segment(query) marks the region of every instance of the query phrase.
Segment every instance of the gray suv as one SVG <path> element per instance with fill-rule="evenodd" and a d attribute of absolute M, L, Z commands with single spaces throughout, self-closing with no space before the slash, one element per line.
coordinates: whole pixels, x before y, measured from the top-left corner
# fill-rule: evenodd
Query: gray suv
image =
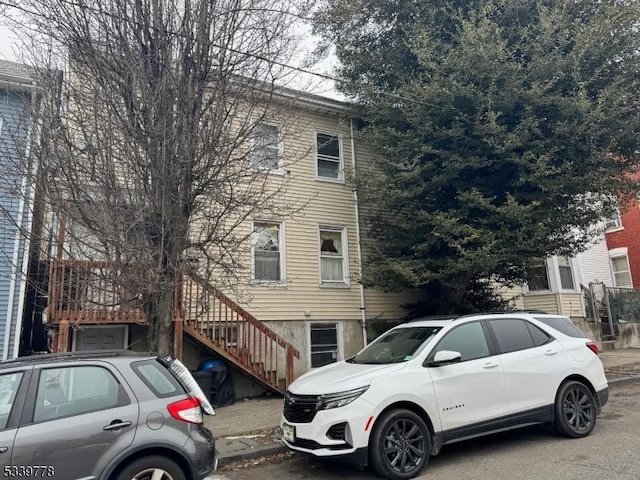
<path fill-rule="evenodd" d="M 127 351 L 101 351 L 97 352 L 76 352 L 26 357 L 0 362 L 0 478 L 35 478 L 118 480 L 201 480 L 216 468 L 217 462 L 214 439 L 210 431 L 203 426 L 203 412 L 213 414 L 211 406 L 189 372 L 177 359 Z"/>

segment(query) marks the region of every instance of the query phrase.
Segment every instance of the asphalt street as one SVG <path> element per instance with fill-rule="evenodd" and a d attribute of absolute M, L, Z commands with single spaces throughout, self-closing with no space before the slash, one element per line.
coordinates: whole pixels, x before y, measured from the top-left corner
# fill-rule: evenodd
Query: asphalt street
<path fill-rule="evenodd" d="M 432 458 L 419 479 L 458 480 L 629 480 L 640 480 L 640 382 L 612 388 L 609 402 L 598 419 L 593 433 L 588 438 L 572 440 L 559 437 L 549 427 L 534 427 L 446 446 L 438 456 Z M 256 465 L 252 462 L 230 466 L 225 470 L 216 472 L 216 478 L 223 480 L 263 480 L 267 478 L 278 478 L 290 480 L 314 479 L 323 480 L 345 479 L 356 480 L 379 478 L 370 470 L 366 469 L 362 471 L 336 463 L 320 462 L 311 457 L 296 454 L 286 459 L 267 459 Z"/>

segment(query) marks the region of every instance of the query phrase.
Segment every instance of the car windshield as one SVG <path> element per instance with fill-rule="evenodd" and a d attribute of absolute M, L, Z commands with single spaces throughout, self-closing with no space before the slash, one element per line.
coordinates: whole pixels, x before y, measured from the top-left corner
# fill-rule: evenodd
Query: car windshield
<path fill-rule="evenodd" d="M 348 360 L 349 363 L 366 364 L 385 364 L 405 362 L 415 357 L 442 327 L 438 326 L 425 326 L 407 327 L 394 329 L 387 332 L 381 336 L 355 356 Z"/>

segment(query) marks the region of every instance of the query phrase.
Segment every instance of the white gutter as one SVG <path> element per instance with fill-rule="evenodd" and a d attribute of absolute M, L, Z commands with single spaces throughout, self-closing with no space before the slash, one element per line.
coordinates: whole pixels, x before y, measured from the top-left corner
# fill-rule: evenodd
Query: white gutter
<path fill-rule="evenodd" d="M 25 174 L 22 179 L 20 191 L 21 195 L 18 212 L 11 267 L 10 281 L 4 339 L 2 358 L 4 360 L 8 358 L 11 335 L 11 328 L 13 324 L 14 307 L 17 285 L 18 281 L 24 267 L 24 258 L 19 272 L 17 266 L 19 261 L 20 245 L 22 237 L 21 229 L 24 219 L 26 203 L 27 178 L 29 174 Z M 30 143 L 33 132 L 33 122 L 30 122 L 27 134 L 27 141 L 26 145 L 25 158 L 28 159 L 30 152 Z M 15 325 L 14 340 L 19 334 L 18 328 L 21 328 L 22 320 L 18 318 Z M 18 297 L 19 301 L 24 299 L 24 293 L 23 288 L 26 281 L 26 277 L 24 277 Z M 18 314 L 20 315 L 22 311 L 20 303 L 18 306 Z M 26 249 L 27 243 L 25 240 L 25 250 L 22 255 L 26 254 Z M 15 352 L 15 344 L 12 352 Z M 32 103 L 34 98 L 32 93 Z"/>
<path fill-rule="evenodd" d="M 360 274 L 362 278 L 362 262 L 361 241 L 360 226 L 359 213 L 357 189 L 354 187 L 353 189 L 356 226 L 356 238 L 357 254 L 360 267 Z M 366 316 L 365 305 L 364 288 L 361 277 L 360 286 L 360 304 L 361 320 L 364 348 L 367 344 Z M 355 144 L 354 138 L 353 119 L 350 117 L 350 136 L 353 176 L 355 180 L 356 173 Z"/>

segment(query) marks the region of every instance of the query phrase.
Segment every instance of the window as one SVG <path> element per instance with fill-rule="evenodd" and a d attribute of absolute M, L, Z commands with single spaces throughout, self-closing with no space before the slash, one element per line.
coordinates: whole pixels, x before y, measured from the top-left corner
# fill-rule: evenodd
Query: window
<path fill-rule="evenodd" d="M 254 168 L 273 171 L 278 170 L 281 166 L 280 162 L 282 155 L 282 144 L 278 124 L 263 122 L 259 122 L 254 125 L 252 133 L 253 150 L 252 155 L 252 165 Z"/>
<path fill-rule="evenodd" d="M 538 320 L 548 326 L 568 336 L 575 338 L 586 338 L 586 335 L 577 327 L 573 323 L 570 318 L 566 317 L 534 317 Z"/>
<path fill-rule="evenodd" d="M 611 256 L 612 267 L 614 275 L 615 287 L 633 287 L 630 268 L 627 255 L 623 255 Z"/>
<path fill-rule="evenodd" d="M 320 260 L 321 282 L 330 284 L 334 283 L 347 284 L 347 266 L 345 248 L 347 242 L 344 228 L 339 228 L 321 227 L 319 232 L 320 240 Z"/>
<path fill-rule="evenodd" d="M 620 212 L 616 201 L 615 211 L 611 217 L 605 219 L 604 226 L 606 231 L 617 229 L 622 227 Z"/>
<path fill-rule="evenodd" d="M 166 397 L 178 394 L 183 390 L 171 373 L 154 359 L 149 361 L 137 362 L 132 364 L 132 368 L 149 388 L 159 397 Z"/>
<path fill-rule="evenodd" d="M 461 361 L 471 360 L 485 357 L 490 354 L 484 331 L 480 322 L 472 322 L 460 326 L 450 331 L 441 341 L 437 346 L 433 354 L 444 350 L 453 351 L 461 353 Z"/>
<path fill-rule="evenodd" d="M 562 289 L 567 289 L 574 290 L 574 285 L 573 276 L 571 264 L 569 258 L 565 256 L 558 256 L 557 259 L 561 285 Z"/>
<path fill-rule="evenodd" d="M 527 270 L 527 281 L 530 291 L 542 291 L 550 289 L 546 260 L 537 258 Z"/>
<path fill-rule="evenodd" d="M 254 222 L 254 233 L 252 239 L 254 259 L 254 280 L 267 282 L 282 281 L 283 277 L 281 235 L 281 224 L 277 222 Z"/>
<path fill-rule="evenodd" d="M 22 371 L 0 375 L 0 430 L 5 429 L 7 426 L 8 421 L 14 402 L 15 398 L 23 376 Z"/>
<path fill-rule="evenodd" d="M 342 180 L 342 163 L 341 148 L 339 136 L 321 133 L 316 133 L 317 151 L 317 176 L 320 178 Z"/>
<path fill-rule="evenodd" d="M 123 388 L 106 368 L 93 366 L 81 366 L 77 367 L 43 369 L 40 375 L 34 415 L 34 422 L 49 420 L 92 412 L 129 404 L 130 401 Z"/>
<path fill-rule="evenodd" d="M 338 344 L 337 340 L 338 336 L 336 323 L 311 323 L 310 328 L 311 367 L 316 368 L 338 361 Z"/>
<path fill-rule="evenodd" d="M 549 341 L 549 336 L 533 325 L 523 320 L 511 319 L 499 319 L 488 321 L 496 338 L 498 348 L 501 353 L 507 353 L 526 349 L 545 344 Z"/>

